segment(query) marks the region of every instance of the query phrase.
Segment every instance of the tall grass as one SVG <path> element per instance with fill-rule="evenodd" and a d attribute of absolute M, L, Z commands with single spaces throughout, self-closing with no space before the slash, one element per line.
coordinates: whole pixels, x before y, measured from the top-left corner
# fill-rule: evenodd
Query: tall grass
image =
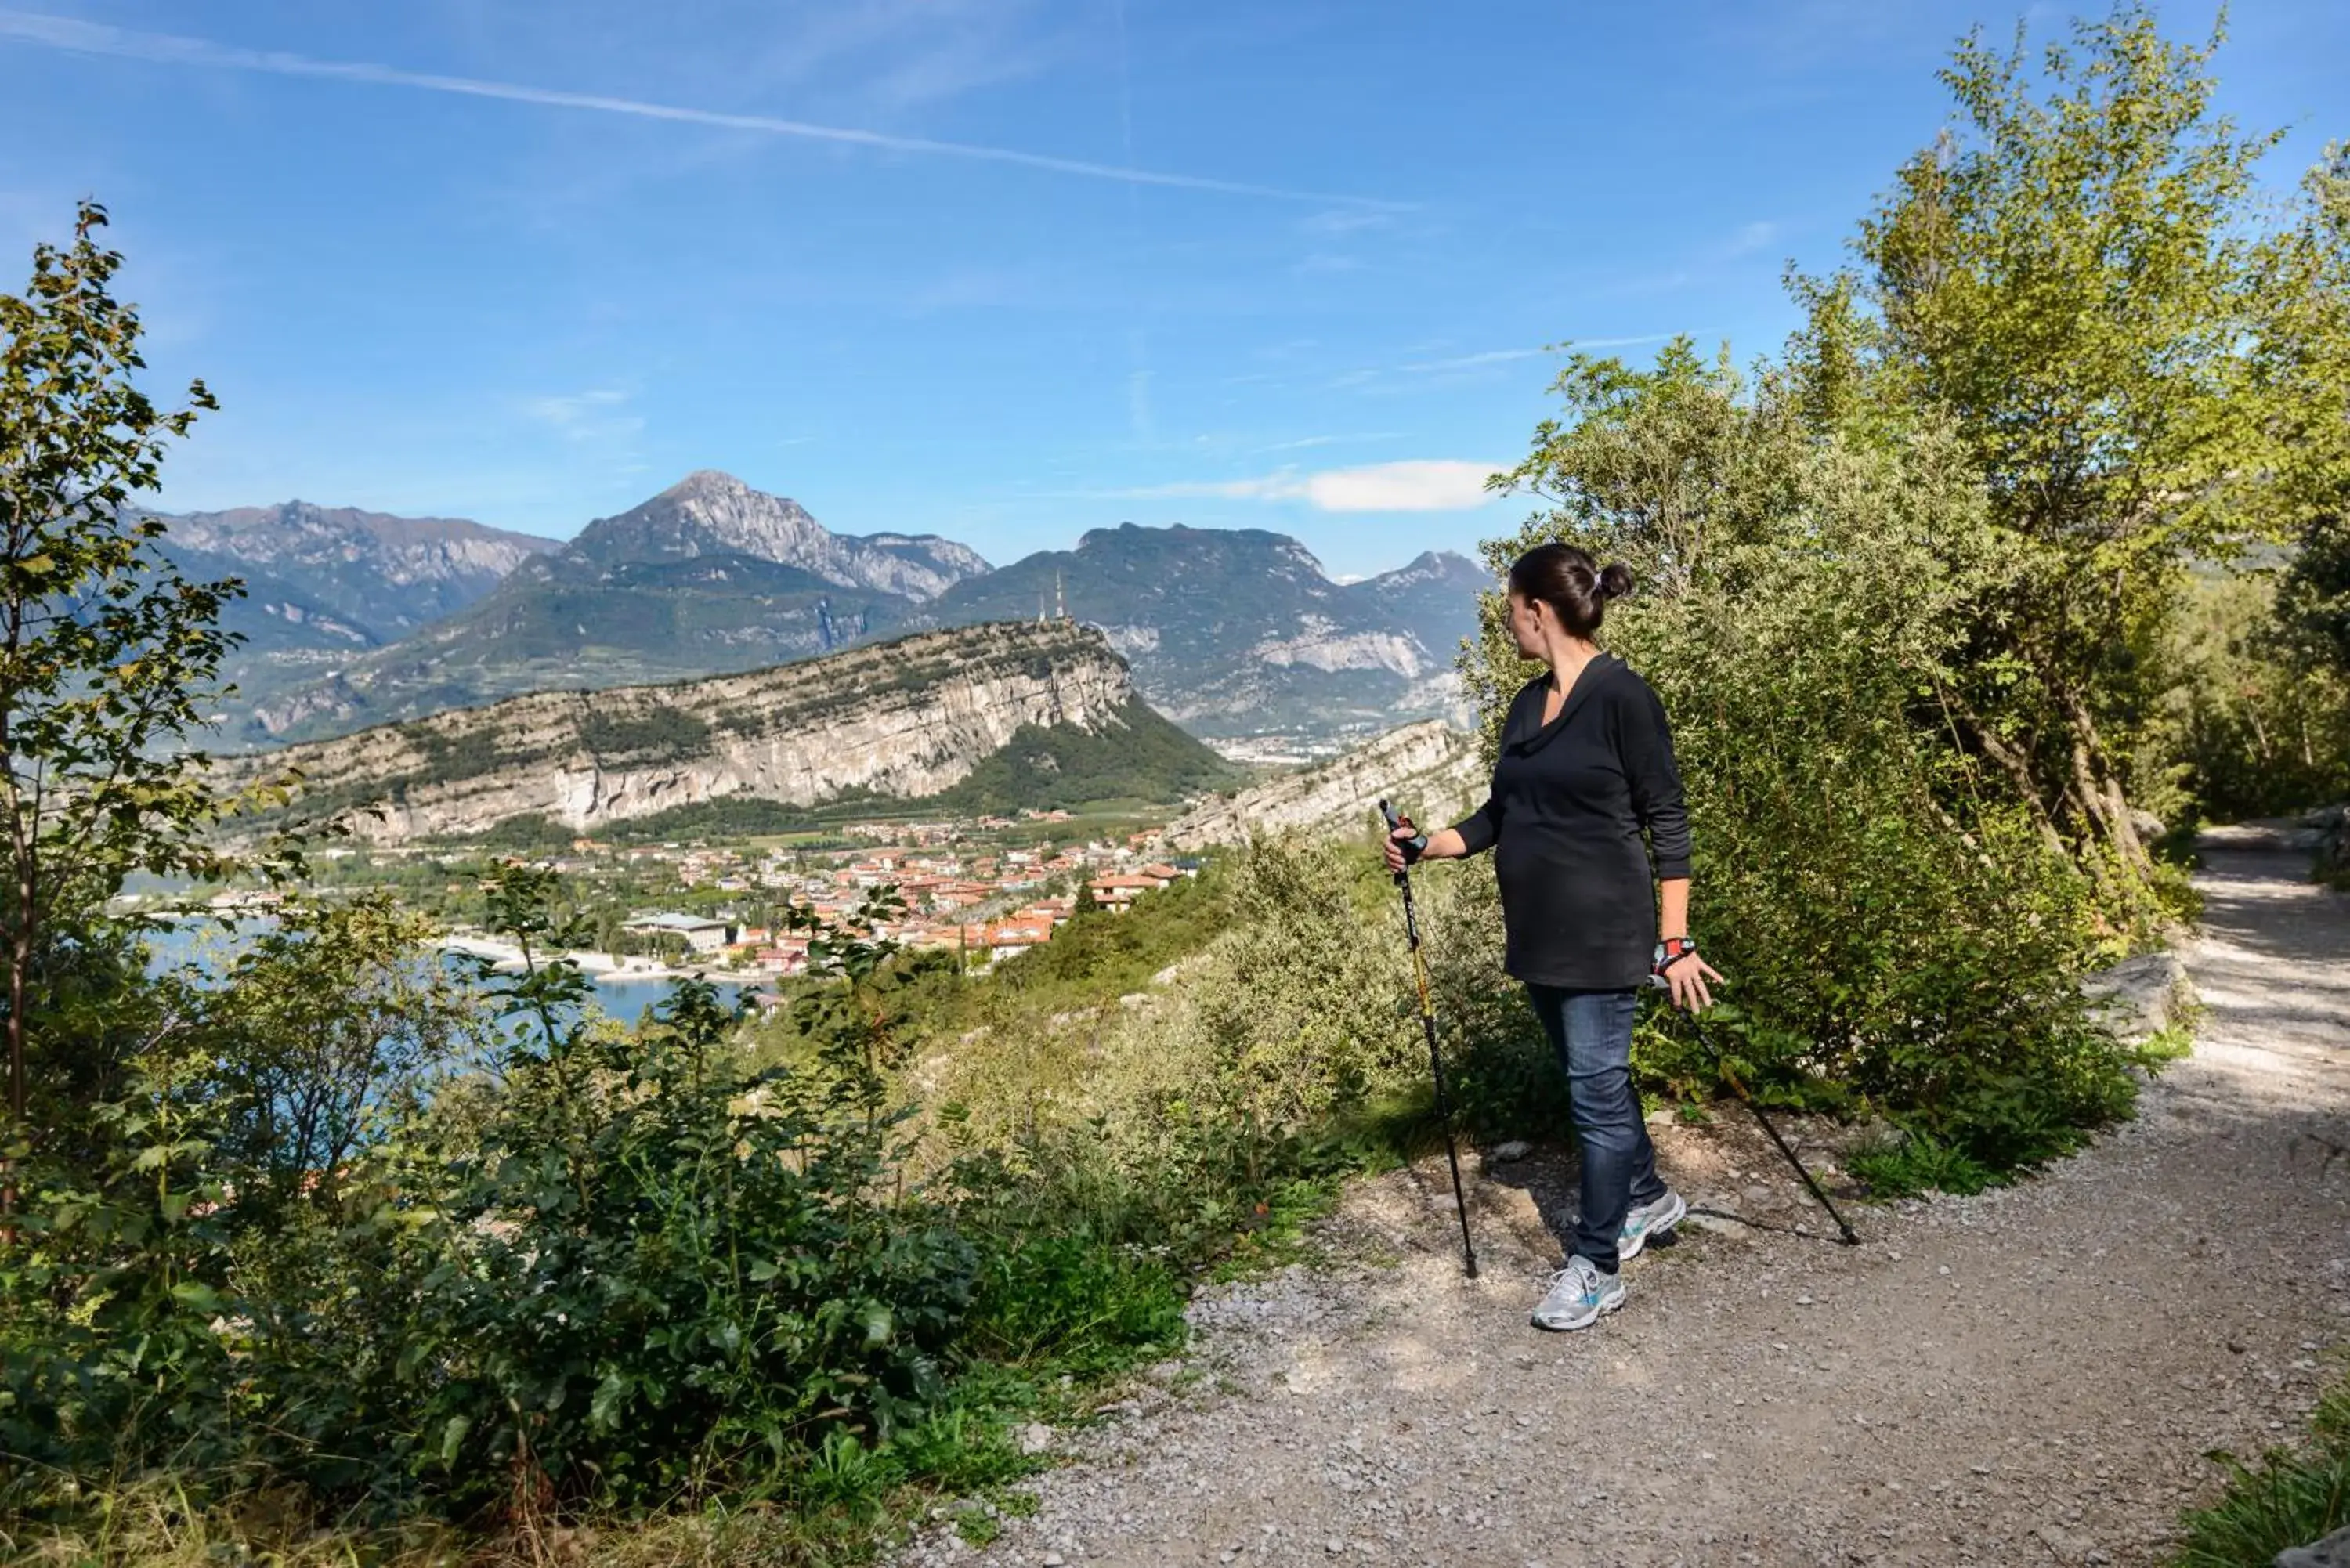
<path fill-rule="evenodd" d="M 2230 1475 L 2226 1490 L 2216 1502 L 2189 1511 L 2182 1521 L 2182 1541 L 2171 1561 L 2172 1568 L 2267 1568 L 2281 1551 L 2314 1542 L 2350 1524 L 2350 1377 L 2336 1384 L 2320 1401 L 2313 1415 L 2311 1436 L 2300 1445 L 2272 1449 L 2250 1464 L 2223 1456 Z"/>

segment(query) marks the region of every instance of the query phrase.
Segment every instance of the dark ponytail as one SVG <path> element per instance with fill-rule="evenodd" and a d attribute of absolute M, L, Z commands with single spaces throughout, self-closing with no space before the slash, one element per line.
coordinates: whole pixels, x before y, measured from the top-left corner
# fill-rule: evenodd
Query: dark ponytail
<path fill-rule="evenodd" d="M 1601 625 L 1606 601 L 1630 596 L 1635 583 L 1627 567 L 1617 562 L 1600 569 L 1588 553 L 1575 546 L 1555 542 L 1539 545 L 1523 555 L 1511 568 L 1506 582 L 1511 594 L 1551 606 L 1567 633 L 1588 639 Z"/>

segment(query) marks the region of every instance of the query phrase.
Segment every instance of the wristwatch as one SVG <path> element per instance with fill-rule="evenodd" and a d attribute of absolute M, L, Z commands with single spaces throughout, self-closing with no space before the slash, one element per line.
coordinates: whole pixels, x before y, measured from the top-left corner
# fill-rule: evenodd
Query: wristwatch
<path fill-rule="evenodd" d="M 1654 949 L 1653 964 L 1654 973 L 1662 974 L 1677 961 L 1697 953 L 1698 944 L 1692 937 L 1683 936 L 1659 941 Z"/>

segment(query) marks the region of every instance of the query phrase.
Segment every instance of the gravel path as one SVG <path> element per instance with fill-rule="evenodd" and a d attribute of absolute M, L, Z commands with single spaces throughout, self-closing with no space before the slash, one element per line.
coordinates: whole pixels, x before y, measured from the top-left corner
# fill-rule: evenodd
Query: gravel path
<path fill-rule="evenodd" d="M 1861 1249 L 1834 1246 L 1766 1146 L 1728 1116 L 1705 1134 L 1658 1128 L 1668 1177 L 1700 1200 L 1698 1226 L 1628 1266 L 1629 1303 L 1591 1332 L 1548 1336 L 1526 1325 L 1570 1199 L 1555 1154 L 1490 1168 L 1476 1184 L 1483 1280 L 1461 1278 L 1441 1162 L 1359 1186 L 1332 1224 L 1347 1261 L 1203 1293 L 1188 1359 L 1158 1369 L 1108 1422 L 1059 1438 L 1074 1462 L 1037 1479 L 1043 1506 L 982 1552 L 937 1530 L 908 1547 L 900 1562 L 1142 1564 L 1346 1563 L 1476 1564 L 2146 1563 L 2156 1561 L 2179 1506 L 2218 1490 L 2209 1449 L 2251 1452 L 2300 1427 L 2327 1370 L 2324 1352 L 2350 1336 L 2350 901 L 2300 880 L 2306 859 L 2280 835 L 2252 828 L 2206 838 L 2206 926 L 2184 958 L 2207 1010 L 2195 1053 L 2147 1090 L 2138 1119 L 2036 1181 L 1984 1196 L 1860 1210 Z"/>

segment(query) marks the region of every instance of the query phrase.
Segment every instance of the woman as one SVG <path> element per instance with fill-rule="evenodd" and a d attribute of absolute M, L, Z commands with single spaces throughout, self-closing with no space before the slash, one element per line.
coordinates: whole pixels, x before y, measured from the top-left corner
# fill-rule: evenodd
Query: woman
<path fill-rule="evenodd" d="M 1420 858 L 1462 857 L 1492 847 L 1505 923 L 1507 971 L 1522 982 L 1566 1074 L 1582 1153 L 1580 1210 L 1570 1253 L 1532 1319 L 1546 1330 L 1582 1329 L 1625 1301 L 1619 1264 L 1679 1222 L 1687 1205 L 1661 1181 L 1629 1071 L 1629 1050 L 1638 995 L 1654 973 L 1665 978 L 1676 1006 L 1709 1006 L 1708 980 L 1719 981 L 1687 933 L 1690 839 L 1663 707 L 1648 683 L 1595 644 L 1606 601 L 1631 592 L 1631 574 L 1619 564 L 1599 570 L 1586 551 L 1554 542 L 1530 550 L 1512 566 L 1507 582 L 1511 628 L 1522 655 L 1544 662 L 1548 672 L 1522 688 L 1509 707 L 1487 804 L 1461 823 L 1421 838 L 1407 825 L 1385 846 L 1390 871 Z"/>

